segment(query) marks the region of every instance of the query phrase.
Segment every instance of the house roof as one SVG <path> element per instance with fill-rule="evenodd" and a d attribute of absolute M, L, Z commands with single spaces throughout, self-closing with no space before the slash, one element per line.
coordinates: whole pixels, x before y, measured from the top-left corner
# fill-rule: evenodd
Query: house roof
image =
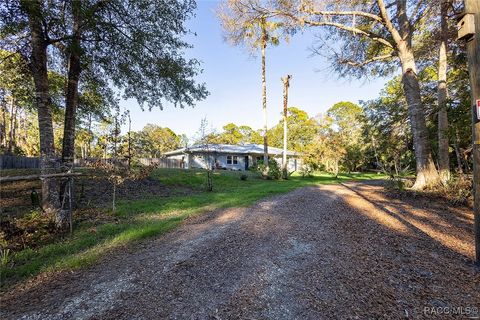
<path fill-rule="evenodd" d="M 164 153 L 164 156 L 171 156 L 181 154 L 203 152 L 232 153 L 230 154 L 263 154 L 263 145 L 257 144 L 234 145 L 224 144 L 210 144 L 208 145 L 195 145 L 190 147 L 184 148 L 179 149 Z M 269 155 L 283 155 L 283 149 L 268 146 L 268 151 Z M 287 155 L 292 156 L 298 155 L 298 153 L 291 151 L 287 151 Z"/>

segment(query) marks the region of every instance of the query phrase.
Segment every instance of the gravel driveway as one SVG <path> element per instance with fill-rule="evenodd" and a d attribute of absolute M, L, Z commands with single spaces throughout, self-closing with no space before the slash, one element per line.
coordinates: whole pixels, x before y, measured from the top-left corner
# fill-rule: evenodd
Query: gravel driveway
<path fill-rule="evenodd" d="M 57 274 L 51 280 L 39 282 L 3 295 L 0 317 L 4 319 L 288 319 L 361 319 L 434 318 L 434 312 L 463 312 L 462 318 L 478 315 L 473 313 L 480 303 L 480 272 L 473 265 L 473 214 L 467 209 L 450 208 L 432 202 L 415 199 L 391 199 L 379 185 L 352 182 L 341 185 L 329 185 L 305 188 L 261 201 L 250 207 L 221 210 L 192 219 L 174 231 L 156 239 L 132 246 L 86 270 Z"/>

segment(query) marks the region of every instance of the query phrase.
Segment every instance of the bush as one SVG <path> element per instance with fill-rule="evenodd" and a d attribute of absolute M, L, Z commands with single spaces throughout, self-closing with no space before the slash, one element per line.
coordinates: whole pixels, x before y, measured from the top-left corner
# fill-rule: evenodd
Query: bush
<path fill-rule="evenodd" d="M 240 177 L 241 180 L 243 181 L 247 180 L 248 176 L 246 174 L 242 174 Z"/>
<path fill-rule="evenodd" d="M 258 161 L 257 165 L 255 166 L 255 170 L 261 173 L 264 178 L 269 179 L 273 179 L 277 180 L 281 178 L 282 177 L 282 173 L 280 168 L 277 162 L 273 159 L 269 159 L 268 168 L 268 172 L 265 176 L 264 172 L 266 171 L 266 167 L 263 162 L 264 161 Z"/>
<path fill-rule="evenodd" d="M 442 195 L 448 199 L 451 203 L 456 204 L 468 204 L 473 203 L 472 183 L 473 183 L 472 179 L 466 176 L 462 176 L 454 177 L 443 187 L 441 191 Z"/>
<path fill-rule="evenodd" d="M 301 168 L 300 173 L 302 176 L 303 177 L 312 177 L 313 172 L 314 170 L 313 166 L 306 164 L 308 165 L 303 165 Z"/>

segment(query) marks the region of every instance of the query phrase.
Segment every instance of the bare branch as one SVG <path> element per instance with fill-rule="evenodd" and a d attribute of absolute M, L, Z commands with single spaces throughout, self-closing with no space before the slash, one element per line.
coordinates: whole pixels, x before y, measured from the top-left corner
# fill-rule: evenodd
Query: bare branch
<path fill-rule="evenodd" d="M 328 16 L 340 15 L 353 16 L 360 16 L 369 18 L 383 24 L 383 21 L 381 17 L 377 15 L 371 13 L 360 11 L 322 11 L 308 10 L 307 13 L 315 15 Z"/>
<path fill-rule="evenodd" d="M 346 64 L 355 67 L 362 67 L 369 64 L 374 62 L 386 60 L 395 56 L 393 53 L 389 53 L 391 54 L 387 54 L 378 56 L 359 62 L 354 61 L 347 59 L 342 60 L 341 58 L 339 61 L 339 63 Z"/>
<path fill-rule="evenodd" d="M 303 20 L 302 22 L 309 25 L 316 26 L 330 26 L 334 27 L 351 32 L 355 34 L 359 34 L 369 38 L 374 41 L 376 41 L 388 47 L 393 49 L 395 47 L 394 46 L 391 42 L 384 38 L 376 34 L 359 29 L 359 28 L 347 26 L 343 24 L 333 22 L 321 21 L 317 21 Z"/>
<path fill-rule="evenodd" d="M 382 18 L 387 29 L 391 34 L 396 44 L 398 44 L 402 41 L 402 37 L 400 35 L 398 31 L 393 25 L 389 17 L 383 0 L 377 0 L 377 4 L 378 4 L 381 15 Z"/>

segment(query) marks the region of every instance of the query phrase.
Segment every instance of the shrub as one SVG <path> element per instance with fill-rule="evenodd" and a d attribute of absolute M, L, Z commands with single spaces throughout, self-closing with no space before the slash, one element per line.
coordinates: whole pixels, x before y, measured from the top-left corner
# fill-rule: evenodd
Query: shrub
<path fill-rule="evenodd" d="M 303 177 L 312 177 L 313 171 L 314 171 L 313 166 L 306 164 L 308 165 L 303 165 L 301 168 L 300 173 L 302 176 Z"/>
<path fill-rule="evenodd" d="M 448 199 L 448 200 L 454 204 L 468 204 L 473 202 L 472 183 L 472 179 L 466 176 L 460 175 L 462 176 L 455 177 L 448 181 L 448 183 L 443 187 L 441 191 L 442 195 Z"/>
<path fill-rule="evenodd" d="M 273 159 L 269 159 L 268 168 L 268 172 L 269 173 L 265 174 L 266 170 L 266 166 L 264 165 L 263 161 L 259 161 L 255 167 L 255 171 L 256 170 L 261 173 L 264 178 L 269 179 L 274 179 L 276 180 L 281 178 L 282 177 L 282 173 L 280 168 L 277 162 Z"/>

